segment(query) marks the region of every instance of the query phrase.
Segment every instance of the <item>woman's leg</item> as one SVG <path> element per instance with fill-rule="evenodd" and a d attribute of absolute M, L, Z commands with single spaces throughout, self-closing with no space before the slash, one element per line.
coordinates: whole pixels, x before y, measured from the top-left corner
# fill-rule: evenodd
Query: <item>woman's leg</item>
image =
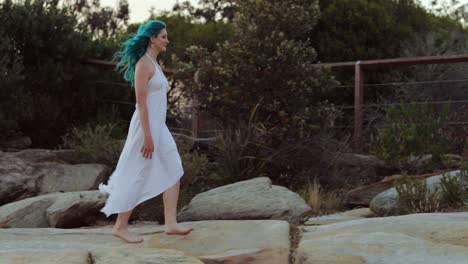
<path fill-rule="evenodd" d="M 119 213 L 115 224 L 111 233 L 115 236 L 120 238 L 129 243 L 138 243 L 143 242 L 143 238 L 135 236 L 128 231 L 128 221 L 131 215 L 133 210 L 123 213 Z"/>
<path fill-rule="evenodd" d="M 190 233 L 193 229 L 189 228 L 185 228 L 178 224 L 176 218 L 178 198 L 179 194 L 180 186 L 180 181 L 179 181 L 163 193 L 164 210 L 165 222 L 165 233 L 169 235 L 186 235 Z"/>

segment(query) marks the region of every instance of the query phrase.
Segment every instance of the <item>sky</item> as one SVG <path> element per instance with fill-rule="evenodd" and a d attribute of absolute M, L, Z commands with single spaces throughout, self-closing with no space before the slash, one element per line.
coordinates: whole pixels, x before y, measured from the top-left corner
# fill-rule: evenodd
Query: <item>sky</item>
<path fill-rule="evenodd" d="M 176 4 L 177 0 L 128 0 L 129 4 L 130 12 L 130 23 L 137 22 L 141 22 L 149 17 L 149 11 L 151 7 L 154 7 L 157 14 L 159 11 L 170 10 Z M 119 0 L 100 0 L 101 6 L 108 6 L 115 7 Z M 198 4 L 198 0 L 188 0 L 194 5 Z M 186 0 L 179 0 L 182 2 Z"/>
<path fill-rule="evenodd" d="M 141 22 L 148 18 L 150 8 L 154 7 L 156 13 L 166 10 L 171 10 L 174 5 L 177 1 L 177 0 L 128 0 L 129 4 L 130 12 L 130 23 L 137 22 Z M 115 7 L 119 0 L 100 0 L 101 6 L 108 6 Z M 424 5 L 428 6 L 432 0 L 420 0 Z M 188 0 L 194 5 L 198 4 L 198 0 Z M 461 0 L 460 2 L 464 3 L 468 3 L 468 0 Z M 178 0 L 181 2 L 186 0 Z"/>

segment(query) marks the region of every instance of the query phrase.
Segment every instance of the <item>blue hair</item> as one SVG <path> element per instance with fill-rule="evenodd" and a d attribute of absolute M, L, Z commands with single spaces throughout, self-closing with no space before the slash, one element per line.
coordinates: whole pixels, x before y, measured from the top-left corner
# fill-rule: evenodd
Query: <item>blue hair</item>
<path fill-rule="evenodd" d="M 134 86 L 135 76 L 135 68 L 136 64 L 141 57 L 145 54 L 150 37 L 158 36 L 162 29 L 166 28 L 166 24 L 162 21 L 158 20 L 152 20 L 140 26 L 136 34 L 132 34 L 130 38 L 124 42 L 120 43 L 120 46 L 124 49 L 115 53 L 113 57 L 113 61 L 119 60 L 114 70 L 118 70 L 121 66 L 120 72 L 124 72 L 123 78 L 130 82 L 132 86 Z"/>

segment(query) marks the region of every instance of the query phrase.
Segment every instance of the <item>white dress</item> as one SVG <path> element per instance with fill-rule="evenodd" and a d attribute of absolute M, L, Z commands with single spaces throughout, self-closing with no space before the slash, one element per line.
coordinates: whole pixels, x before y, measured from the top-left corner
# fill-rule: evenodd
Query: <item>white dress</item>
<path fill-rule="evenodd" d="M 166 121 L 168 82 L 159 65 L 147 54 L 144 54 L 150 58 L 156 69 L 154 74 L 148 83 L 148 90 L 147 101 L 149 125 L 154 145 L 154 151 L 151 159 L 145 159 L 140 151 L 143 145 L 143 131 L 141 125 L 138 109 L 135 109 L 130 124 L 126 141 L 115 170 L 111 175 L 107 184 L 100 183 L 99 187 L 100 192 L 109 195 L 105 205 L 100 211 L 104 213 L 107 217 L 112 214 L 126 212 L 131 210 L 141 203 L 160 194 L 175 184 L 181 178 L 184 173 L 180 156 L 177 149 L 175 142 L 165 122 Z"/>

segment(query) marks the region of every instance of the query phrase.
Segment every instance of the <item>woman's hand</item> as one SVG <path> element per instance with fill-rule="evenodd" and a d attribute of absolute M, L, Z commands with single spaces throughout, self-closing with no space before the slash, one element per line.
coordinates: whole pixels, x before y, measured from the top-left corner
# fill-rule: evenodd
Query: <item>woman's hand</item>
<path fill-rule="evenodd" d="M 153 140 L 151 136 L 147 136 L 149 137 L 144 137 L 144 140 L 143 145 L 141 151 L 142 154 L 145 159 L 149 158 L 150 159 L 152 158 L 153 150 L 154 152 L 154 147 Z"/>

